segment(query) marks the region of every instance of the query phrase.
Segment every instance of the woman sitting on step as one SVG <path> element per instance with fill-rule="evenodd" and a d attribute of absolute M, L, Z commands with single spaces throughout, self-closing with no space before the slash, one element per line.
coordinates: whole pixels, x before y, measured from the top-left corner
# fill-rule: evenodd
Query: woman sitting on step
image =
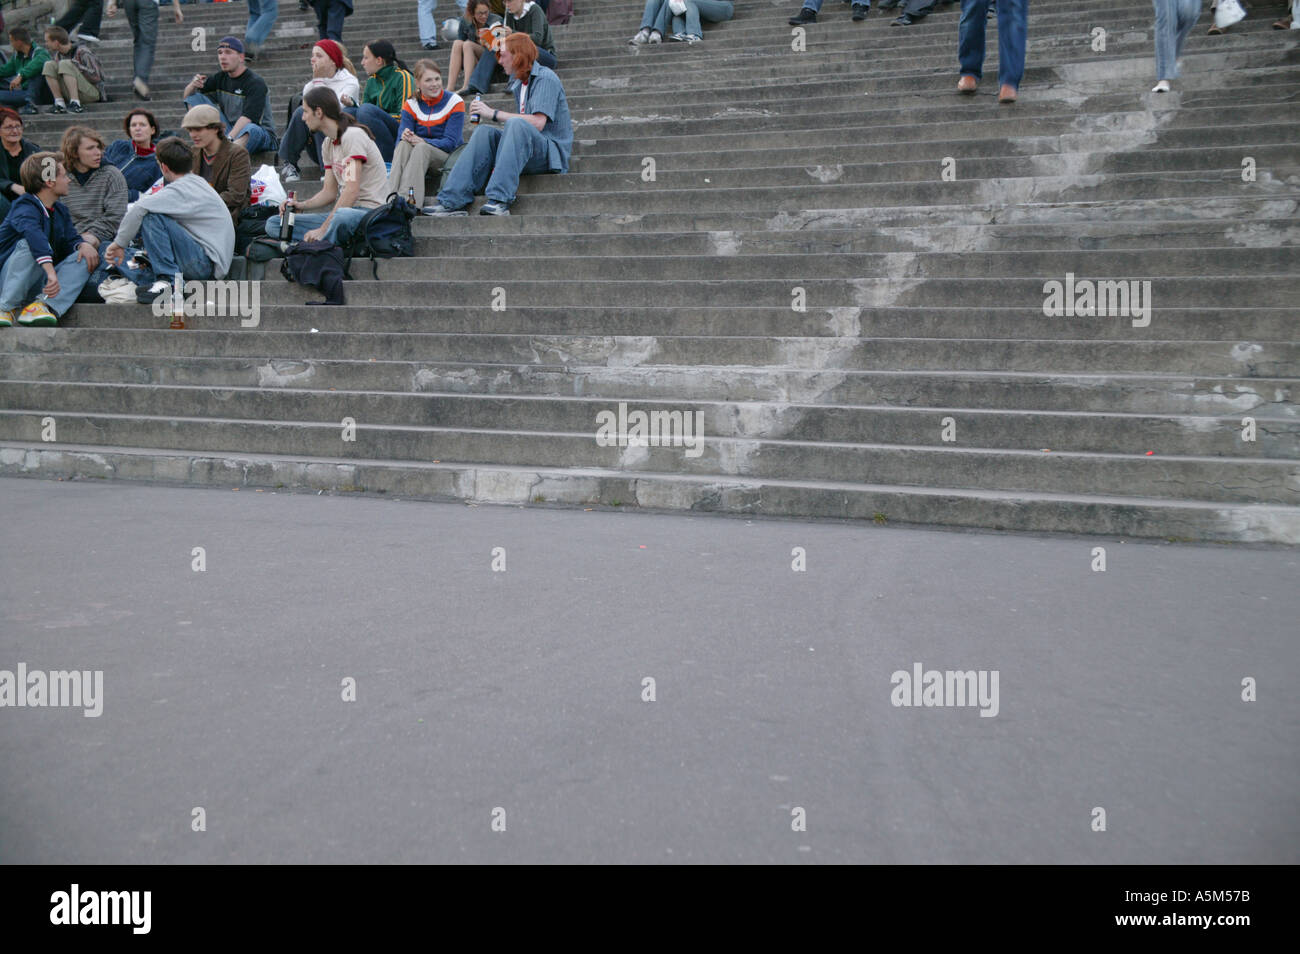
<path fill-rule="evenodd" d="M 328 39 L 323 39 L 312 45 L 310 57 L 311 79 L 304 85 L 302 94 L 304 98 L 311 89 L 322 86 L 332 89 L 344 107 L 357 105 L 360 100 L 360 87 L 355 67 L 347 56 L 346 48 L 341 43 Z M 301 177 L 297 164 L 304 150 L 315 164 L 320 165 L 319 136 L 310 134 L 302 118 L 302 109 L 300 105 L 293 110 L 279 147 L 280 179 L 287 183 L 299 181 Z"/>
<path fill-rule="evenodd" d="M 7 214 L 10 206 L 24 191 L 20 177 L 20 168 L 26 158 L 42 150 L 37 144 L 25 138 L 23 119 L 17 111 L 9 107 L 0 107 L 0 218 Z"/>
<path fill-rule="evenodd" d="M 157 120 L 151 112 L 143 108 L 136 108 L 127 113 L 123 121 L 123 128 L 128 138 L 115 141 L 108 146 L 103 160 L 122 171 L 128 187 L 128 201 L 134 201 L 161 178 L 161 171 L 156 160 L 156 141 L 160 132 Z"/>
<path fill-rule="evenodd" d="M 403 103 L 415 94 L 415 81 L 396 52 L 391 40 L 380 39 L 364 46 L 362 64 L 369 77 L 365 85 L 362 105 L 354 107 L 345 107 L 344 111 L 370 130 L 386 164 L 392 161 Z"/>
<path fill-rule="evenodd" d="M 447 82 L 448 88 L 454 88 L 462 68 L 467 83 L 480 57 L 486 53 L 486 49 L 479 41 L 480 31 L 502 23 L 501 17 L 493 13 L 487 0 L 468 0 L 463 18 L 458 23 L 458 37 L 453 43 L 450 59 L 449 76 Z M 463 87 L 454 91 L 459 94 L 465 91 Z"/>
<path fill-rule="evenodd" d="M 504 18 L 505 36 L 518 32 L 528 34 L 536 48 L 536 62 L 552 70 L 557 68 L 557 57 L 545 11 L 539 5 L 528 0 L 505 0 L 506 13 Z M 469 94 L 486 94 L 490 91 L 494 75 L 498 68 L 497 54 L 489 51 L 479 60 L 464 91 Z"/>
<path fill-rule="evenodd" d="M 422 59 L 415 64 L 414 70 L 419 94 L 404 103 L 387 188 L 388 192 L 405 197 L 413 190 L 415 208 L 422 208 L 425 196 L 425 182 L 428 172 L 441 170 L 450 153 L 461 144 L 465 114 L 464 102 L 459 95 L 443 89 L 441 73 L 434 61 Z"/>

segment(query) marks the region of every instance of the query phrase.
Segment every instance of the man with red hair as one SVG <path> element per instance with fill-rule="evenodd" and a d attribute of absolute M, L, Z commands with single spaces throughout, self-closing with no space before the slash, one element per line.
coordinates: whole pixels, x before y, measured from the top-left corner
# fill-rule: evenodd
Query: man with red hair
<path fill-rule="evenodd" d="M 513 33 L 505 38 L 498 56 L 501 66 L 511 78 L 508 88 L 518 105 L 518 112 L 493 109 L 478 99 L 470 106 L 470 114 L 504 125 L 504 130 L 484 123 L 474 132 L 464 153 L 453 168 L 437 198 L 437 203 L 424 209 L 425 214 L 439 217 L 467 215 L 475 194 L 485 193 L 488 200 L 479 211 L 483 215 L 509 215 L 521 174 L 567 173 L 573 138 L 570 114 L 562 84 L 555 72 L 537 62 L 537 47 L 526 33 Z"/>

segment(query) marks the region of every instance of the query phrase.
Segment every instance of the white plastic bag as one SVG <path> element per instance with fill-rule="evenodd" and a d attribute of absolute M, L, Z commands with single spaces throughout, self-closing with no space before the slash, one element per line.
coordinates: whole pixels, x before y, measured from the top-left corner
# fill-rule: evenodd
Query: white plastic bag
<path fill-rule="evenodd" d="M 460 19 L 448 19 L 443 21 L 442 25 L 443 37 L 448 41 L 454 42 L 459 36 L 459 29 Z"/>
<path fill-rule="evenodd" d="M 1290 12 L 1292 17 L 1290 29 L 1295 30 L 1300 30 L 1300 0 L 1292 0 Z"/>
<path fill-rule="evenodd" d="M 1215 24 L 1219 29 L 1224 29 L 1243 20 L 1247 15 L 1239 0 L 1218 0 L 1214 15 Z"/>
<path fill-rule="evenodd" d="M 675 15 L 683 15 L 686 11 L 686 5 L 684 0 L 669 0 L 669 7 L 671 12 Z"/>
<path fill-rule="evenodd" d="M 274 167 L 268 164 L 264 164 L 256 170 L 250 181 L 250 205 L 269 204 L 278 206 L 287 199 L 287 195 L 281 183 Z"/>

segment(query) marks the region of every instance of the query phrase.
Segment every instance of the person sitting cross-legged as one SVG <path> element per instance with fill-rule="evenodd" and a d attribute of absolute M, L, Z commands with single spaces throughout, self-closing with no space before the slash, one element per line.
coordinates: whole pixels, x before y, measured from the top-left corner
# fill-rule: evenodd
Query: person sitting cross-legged
<path fill-rule="evenodd" d="M 489 201 L 479 210 L 481 215 L 509 215 L 521 174 L 567 173 L 574 134 L 569 109 L 561 81 L 553 71 L 537 62 L 537 49 L 529 35 L 519 32 L 508 35 L 502 43 L 498 58 L 511 79 L 508 88 L 519 104 L 518 114 L 494 110 L 481 101 L 472 104 L 470 113 L 504 124 L 504 130 L 483 124 L 473 134 L 464 153 L 449 174 L 444 188 L 438 193 L 436 204 L 425 209 L 425 214 L 436 216 L 466 215 L 476 193 L 485 192 Z"/>
<path fill-rule="evenodd" d="M 303 100 L 303 119 L 310 131 L 325 133 L 321 151 L 325 173 L 320 192 L 308 199 L 296 203 L 292 239 L 304 241 L 325 241 L 344 246 L 367 211 L 383 204 L 387 198 L 387 174 L 383 158 L 369 130 L 343 111 L 336 95 L 327 87 L 318 87 L 309 91 Z M 266 221 L 266 233 L 273 237 L 279 237 L 284 207 L 282 203 L 279 214 Z M 317 213 L 310 210 L 331 207 L 328 213 Z"/>
<path fill-rule="evenodd" d="M 59 199 L 67 194 L 70 180 L 58 154 L 40 151 L 24 160 L 20 173 L 25 192 L 15 200 L 0 226 L 0 326 L 11 326 L 15 320 L 22 325 L 54 325 L 78 297 L 99 260 L 98 252 L 77 233 L 69 212 Z"/>
<path fill-rule="evenodd" d="M 128 209 L 113 241 L 104 252 L 104 257 L 137 284 L 137 302 L 150 303 L 170 288 L 174 276 L 179 273 L 186 279 L 205 280 L 224 278 L 230 268 L 234 244 L 234 226 L 230 213 L 220 195 L 200 176 L 193 173 L 193 154 L 190 146 L 174 135 L 159 142 L 155 154 L 166 185 L 158 192 L 143 196 Z M 124 267 L 127 248 L 138 233 L 149 264 L 133 269 Z"/>

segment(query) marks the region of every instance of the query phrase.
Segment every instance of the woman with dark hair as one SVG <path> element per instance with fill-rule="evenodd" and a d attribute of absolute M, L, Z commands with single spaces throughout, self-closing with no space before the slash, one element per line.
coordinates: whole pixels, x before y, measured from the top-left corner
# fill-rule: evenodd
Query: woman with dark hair
<path fill-rule="evenodd" d="M 42 150 L 38 145 L 24 137 L 24 124 L 21 116 L 11 107 L 0 107 L 0 219 L 7 214 L 11 203 L 24 193 L 24 188 L 21 184 L 20 169 L 24 159 Z"/>
<path fill-rule="evenodd" d="M 160 130 L 157 120 L 148 109 L 136 108 L 127 113 L 121 125 L 128 138 L 116 140 L 109 145 L 104 155 L 104 161 L 116 167 L 122 172 L 128 187 L 128 201 L 134 201 L 160 179 L 161 171 L 156 160 L 156 143 Z"/>
<path fill-rule="evenodd" d="M 362 66 L 369 77 L 364 87 L 362 104 L 357 107 L 350 107 L 345 111 L 370 129 L 386 164 L 392 161 L 403 104 L 415 94 L 415 80 L 397 56 L 392 42 L 381 38 L 363 47 Z"/>
<path fill-rule="evenodd" d="M 317 87 L 309 91 L 303 102 L 303 119 L 310 131 L 323 133 L 322 158 L 325 171 L 320 192 L 296 204 L 292 239 L 300 241 L 325 241 L 345 246 L 366 212 L 383 204 L 387 198 L 387 177 L 384 161 L 369 129 L 356 121 L 342 109 L 334 92 L 326 87 Z M 267 220 L 266 233 L 274 238 L 279 236 L 284 206 L 280 205 L 280 214 Z M 329 207 L 329 213 L 311 211 Z"/>
<path fill-rule="evenodd" d="M 528 34 L 536 48 L 536 62 L 553 71 L 557 66 L 557 57 L 546 14 L 542 7 L 529 0 L 505 0 L 504 24 L 507 36 L 514 33 Z M 486 53 L 478 62 L 463 92 L 483 94 L 490 92 L 492 80 L 498 65 L 498 54 Z"/>
<path fill-rule="evenodd" d="M 479 58 L 487 51 L 479 41 L 481 30 L 500 24 L 503 19 L 492 12 L 488 0 L 468 0 L 462 19 L 458 22 L 458 37 L 453 43 L 450 57 L 449 76 L 447 83 L 448 88 L 454 87 L 462 69 L 467 82 L 475 67 Z M 463 88 L 455 90 L 458 94 L 464 92 Z"/>

